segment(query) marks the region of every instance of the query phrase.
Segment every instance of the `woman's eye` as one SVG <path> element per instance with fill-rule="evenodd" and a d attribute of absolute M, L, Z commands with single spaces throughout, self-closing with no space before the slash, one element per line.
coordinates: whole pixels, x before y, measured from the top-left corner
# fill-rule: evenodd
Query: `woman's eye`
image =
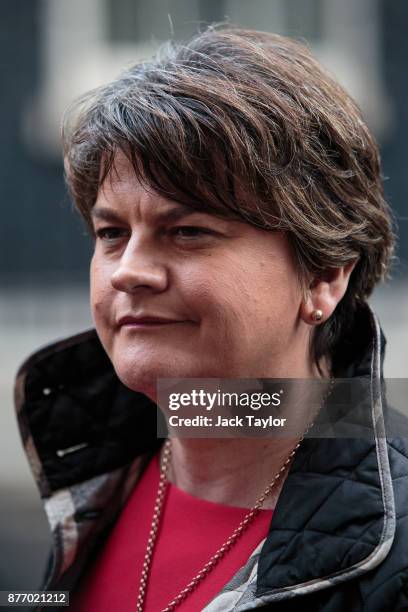
<path fill-rule="evenodd" d="M 106 241 L 111 241 L 116 239 L 122 237 L 124 230 L 120 228 L 112 227 L 105 227 L 97 230 L 96 230 L 95 234 L 98 239 Z"/>
<path fill-rule="evenodd" d="M 177 237 L 185 239 L 192 239 L 199 238 L 203 236 L 210 235 L 213 233 L 211 230 L 204 228 L 193 226 L 179 226 L 172 229 L 171 233 Z"/>

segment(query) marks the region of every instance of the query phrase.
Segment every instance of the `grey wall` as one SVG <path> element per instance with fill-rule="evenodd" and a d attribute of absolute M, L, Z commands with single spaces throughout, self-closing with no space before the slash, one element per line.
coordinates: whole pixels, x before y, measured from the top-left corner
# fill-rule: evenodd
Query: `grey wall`
<path fill-rule="evenodd" d="M 89 252 L 89 243 L 76 216 L 71 212 L 62 177 L 62 165 L 60 160 L 41 159 L 29 153 L 22 138 L 22 128 L 24 112 L 32 99 L 41 77 L 39 70 L 39 43 L 40 29 L 38 0 L 15 0 L 2 4 L 0 26 L 0 56 L 2 81 L 0 101 L 1 133 L 0 160 L 0 194 L 1 210 L 0 233 L 0 285 L 11 283 L 19 285 L 28 283 L 53 282 L 60 280 L 85 281 L 87 274 L 87 259 Z"/>

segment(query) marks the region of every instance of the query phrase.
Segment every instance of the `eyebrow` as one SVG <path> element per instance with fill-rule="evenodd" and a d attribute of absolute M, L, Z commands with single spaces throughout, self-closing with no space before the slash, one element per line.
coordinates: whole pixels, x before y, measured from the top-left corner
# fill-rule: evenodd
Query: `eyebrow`
<path fill-rule="evenodd" d="M 155 215 L 156 220 L 174 221 L 192 214 L 203 212 L 192 208 L 192 207 L 182 204 L 178 204 L 178 205 L 160 212 Z M 120 215 L 115 212 L 115 210 L 105 206 L 99 206 L 92 209 L 91 214 L 92 219 L 98 219 L 110 222 L 118 222 L 122 221 Z"/>

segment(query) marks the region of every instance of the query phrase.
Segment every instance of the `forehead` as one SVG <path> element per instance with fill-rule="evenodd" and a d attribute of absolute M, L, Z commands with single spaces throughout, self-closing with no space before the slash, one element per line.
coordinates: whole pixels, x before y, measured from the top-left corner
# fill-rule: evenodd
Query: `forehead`
<path fill-rule="evenodd" d="M 150 190 L 147 184 L 142 181 L 137 177 L 134 169 L 130 161 L 122 151 L 118 151 L 115 155 L 110 168 L 98 192 L 97 199 L 112 198 L 117 194 L 121 195 L 130 192 L 136 195 L 140 195 Z M 104 164 L 106 160 L 102 159 L 100 171 L 100 178 L 102 179 L 104 172 Z"/>
<path fill-rule="evenodd" d="M 109 208 L 118 212 L 127 212 L 136 213 L 141 211 L 150 216 L 167 216 L 171 221 L 188 214 L 199 213 L 225 220 L 235 220 L 243 222 L 239 215 L 230 210 L 225 210 L 221 208 L 216 210 L 202 204 L 198 198 L 190 203 L 190 198 L 185 198 L 188 202 L 181 202 L 168 198 L 161 194 L 145 180 L 137 174 L 130 160 L 122 151 L 118 151 L 107 175 L 98 191 L 95 204 L 91 211 L 91 218 L 101 217 L 100 210 Z M 101 169 L 101 176 L 103 172 L 103 163 Z"/>
<path fill-rule="evenodd" d="M 120 151 L 115 155 L 111 168 L 98 191 L 94 209 L 97 209 L 100 205 L 119 206 L 123 207 L 127 204 L 131 204 L 135 205 L 148 200 L 150 205 L 154 203 L 157 207 L 161 205 L 175 204 L 158 193 L 149 185 L 137 176 L 131 163 L 124 153 Z M 104 170 L 102 162 L 101 167 L 101 176 Z"/>
<path fill-rule="evenodd" d="M 114 163 L 99 190 L 95 204 L 91 211 L 91 217 L 93 221 L 99 220 L 108 222 L 118 220 L 126 216 L 154 221 L 172 222 L 195 213 L 210 214 L 209 212 L 167 198 L 155 191 L 152 187 L 138 178 L 131 163 L 123 153 L 115 158 Z"/>

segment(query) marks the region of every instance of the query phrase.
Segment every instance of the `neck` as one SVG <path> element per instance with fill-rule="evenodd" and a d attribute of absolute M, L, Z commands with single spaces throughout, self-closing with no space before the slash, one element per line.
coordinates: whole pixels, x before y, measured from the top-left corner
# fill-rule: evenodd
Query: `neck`
<path fill-rule="evenodd" d="M 179 488 L 196 497 L 217 503 L 247 508 L 251 508 L 280 470 L 301 438 L 297 431 L 294 437 L 254 438 L 172 438 L 172 455 L 167 474 L 168 480 Z M 274 508 L 294 457 L 277 480 L 262 507 L 266 509 Z M 321 365 L 323 373 L 328 375 L 330 370 L 329 365 L 325 362 Z"/>
<path fill-rule="evenodd" d="M 297 445 L 298 439 L 280 439 L 266 440 L 239 438 L 232 439 L 172 438 L 172 457 L 168 472 L 168 480 L 181 489 L 199 498 L 222 504 L 247 508 L 251 508 L 281 468 L 291 451 Z M 287 469 L 277 481 L 262 507 L 266 509 L 274 507 L 287 474 Z"/>

